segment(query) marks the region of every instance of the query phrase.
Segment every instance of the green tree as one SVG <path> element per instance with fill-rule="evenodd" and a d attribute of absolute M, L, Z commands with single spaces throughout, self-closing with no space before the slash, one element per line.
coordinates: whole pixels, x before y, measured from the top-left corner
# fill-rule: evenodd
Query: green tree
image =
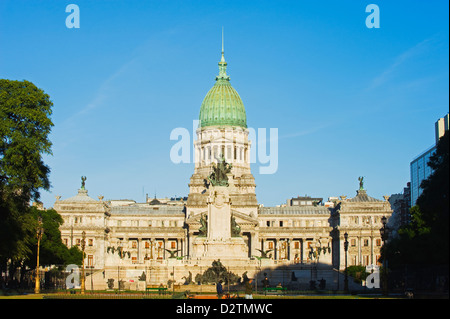
<path fill-rule="evenodd" d="M 416 203 L 421 212 L 420 218 L 423 224 L 430 229 L 426 235 L 430 245 L 429 249 L 433 252 L 431 261 L 436 264 L 449 264 L 449 181 L 450 177 L 449 172 L 449 131 L 446 131 L 443 137 L 441 137 L 437 145 L 436 151 L 430 159 L 428 165 L 433 169 L 433 173 L 425 180 L 422 182 L 421 187 L 423 190 Z"/>
<path fill-rule="evenodd" d="M 357 265 L 353 265 L 355 266 L 351 266 L 347 267 L 347 272 L 349 276 L 353 278 L 354 282 L 359 283 L 366 279 L 369 274 L 369 273 L 366 272 L 366 268 L 365 266 Z"/>
<path fill-rule="evenodd" d="M 417 265 L 443 265 L 448 264 L 449 260 L 449 133 L 447 130 L 444 136 L 440 139 L 437 145 L 436 151 L 430 159 L 428 165 L 433 169 L 433 173 L 425 180 L 420 184 L 423 191 L 410 211 L 411 217 L 411 223 L 399 229 L 398 233 L 398 237 L 394 238 L 384 247 L 382 256 L 387 258 L 392 267 L 398 267 L 406 264 Z"/>
<path fill-rule="evenodd" d="M 28 240 L 34 231 L 29 212 L 29 204 L 31 200 L 39 201 L 39 189 L 49 190 L 50 184 L 48 177 L 50 169 L 42 160 L 43 154 L 51 154 L 51 143 L 48 138 L 53 123 L 50 118 L 52 103 L 49 96 L 29 81 L 17 81 L 0 79 L 0 271 L 5 268 L 7 260 L 11 260 L 13 264 L 25 258 L 30 252 Z"/>
<path fill-rule="evenodd" d="M 60 227 L 63 223 L 62 217 L 53 209 L 43 210 L 39 210 L 35 207 L 31 207 L 30 212 L 35 225 L 37 226 L 37 221 L 38 217 L 42 218 L 44 231 L 40 245 L 40 266 L 47 266 L 56 264 L 64 266 L 71 263 L 81 265 L 82 259 L 82 253 L 77 246 L 73 246 L 72 249 L 68 249 L 66 245 L 63 244 L 61 237 Z M 35 269 L 36 263 L 36 255 L 37 239 L 34 235 L 28 242 L 32 253 L 26 261 L 25 265 Z"/>
<path fill-rule="evenodd" d="M 51 154 L 51 142 L 47 139 L 53 125 L 50 118 L 52 103 L 49 96 L 31 82 L 25 81 L 15 81 L 0 79 L 0 192 L 16 195 L 20 195 L 27 199 L 39 200 L 39 188 L 48 190 L 50 186 L 48 175 L 50 171 L 49 167 L 42 161 L 42 154 Z"/>
<path fill-rule="evenodd" d="M 9 270 L 12 275 L 19 266 L 22 270 L 20 275 L 24 276 L 26 272 L 25 270 L 34 271 L 37 261 L 37 240 L 36 231 L 38 227 L 38 217 L 42 219 L 43 234 L 40 243 L 40 266 L 47 266 L 54 265 L 65 266 L 69 264 L 74 264 L 81 265 L 82 261 L 82 252 L 76 245 L 69 249 L 63 243 L 61 237 L 60 227 L 63 223 L 63 219 L 54 209 L 40 210 L 35 207 L 30 207 L 24 215 L 29 226 L 25 237 L 20 239 L 22 245 L 26 246 L 25 254 L 15 254 L 11 259 Z"/>

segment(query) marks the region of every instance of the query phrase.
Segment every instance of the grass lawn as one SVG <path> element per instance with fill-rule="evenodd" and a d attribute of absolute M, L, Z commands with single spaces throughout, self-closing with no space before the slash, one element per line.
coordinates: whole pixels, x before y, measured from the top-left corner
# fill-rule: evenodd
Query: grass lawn
<path fill-rule="evenodd" d="M 20 294 L 18 295 L 0 295 L 0 300 L 5 299 L 43 299 L 44 295 L 45 294 Z"/>
<path fill-rule="evenodd" d="M 1 295 L 0 294 L 0 299 L 172 299 L 172 294 L 162 295 L 147 295 L 140 293 L 123 293 L 119 294 L 109 293 L 97 293 L 93 294 L 87 293 L 85 295 L 77 294 L 56 293 L 42 294 L 35 294 L 31 293 L 31 294 Z M 331 295 L 312 295 L 308 294 L 300 295 L 266 295 L 253 294 L 254 299 L 264 300 L 283 299 L 283 300 L 290 299 L 393 299 L 393 297 L 366 295 L 345 295 L 341 294 Z"/>

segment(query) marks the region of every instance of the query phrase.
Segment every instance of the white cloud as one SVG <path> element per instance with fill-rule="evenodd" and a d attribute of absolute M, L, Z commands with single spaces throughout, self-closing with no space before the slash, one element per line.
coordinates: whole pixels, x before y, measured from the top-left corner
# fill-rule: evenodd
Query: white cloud
<path fill-rule="evenodd" d="M 367 90 L 371 90 L 376 88 L 380 86 L 389 81 L 393 73 L 395 73 L 399 66 L 400 66 L 412 59 L 423 54 L 434 37 L 429 38 L 424 40 L 415 45 L 399 55 L 395 58 L 393 63 L 389 66 L 380 74 L 373 79 Z"/>

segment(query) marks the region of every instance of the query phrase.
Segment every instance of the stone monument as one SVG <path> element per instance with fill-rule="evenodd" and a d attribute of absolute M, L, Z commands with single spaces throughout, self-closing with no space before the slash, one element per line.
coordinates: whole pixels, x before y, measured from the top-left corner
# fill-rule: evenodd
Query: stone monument
<path fill-rule="evenodd" d="M 217 165 L 213 165 L 213 171 L 208 177 L 209 183 L 209 195 L 207 198 L 207 214 L 202 215 L 200 221 L 202 227 L 199 228 L 199 235 L 195 240 L 193 244 L 193 258 L 199 258 L 244 259 L 248 259 L 248 248 L 240 234 L 240 229 L 236 222 L 236 220 L 232 215 L 232 207 L 227 174 L 230 174 L 231 165 L 227 163 L 222 156 Z"/>

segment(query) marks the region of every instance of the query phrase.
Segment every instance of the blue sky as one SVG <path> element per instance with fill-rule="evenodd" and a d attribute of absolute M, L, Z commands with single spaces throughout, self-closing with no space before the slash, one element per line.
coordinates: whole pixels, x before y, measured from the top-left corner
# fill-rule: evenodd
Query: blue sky
<path fill-rule="evenodd" d="M 258 173 L 259 163 L 251 165 L 256 180 L 258 201 L 267 206 L 280 204 L 297 195 L 324 197 L 345 195 L 353 197 L 358 186 L 358 176 L 364 176 L 368 194 L 377 198 L 400 192 L 409 180 L 409 162 L 434 143 L 434 122 L 449 111 L 449 32 L 448 1 L 252 1 L 88 0 L 57 1 L 1 0 L 0 5 L 0 78 L 31 81 L 50 95 L 54 105 L 52 119 L 55 125 L 50 136 L 53 146 L 53 155 L 44 157 L 51 170 L 52 191 L 40 194 L 45 206 L 51 208 L 57 195 L 67 198 L 76 194 L 83 176 L 87 176 L 86 187 L 93 198 L 102 195 L 107 199 L 133 199 L 141 203 L 147 194 L 159 197 L 186 196 L 194 164 L 172 164 L 169 154 L 175 142 L 168 137 L 174 128 L 183 127 L 192 132 L 192 121 L 197 119 L 202 100 L 214 83 L 220 57 L 222 25 L 225 31 L 225 55 L 232 86 L 239 92 L 246 108 L 248 126 L 255 128 L 278 128 L 278 169 L 275 174 L 263 175 Z M 367 29 L 365 8 L 372 2 L 380 7 L 380 29 Z M 66 28 L 66 5 L 76 3 L 80 9 L 80 29 Z"/>

